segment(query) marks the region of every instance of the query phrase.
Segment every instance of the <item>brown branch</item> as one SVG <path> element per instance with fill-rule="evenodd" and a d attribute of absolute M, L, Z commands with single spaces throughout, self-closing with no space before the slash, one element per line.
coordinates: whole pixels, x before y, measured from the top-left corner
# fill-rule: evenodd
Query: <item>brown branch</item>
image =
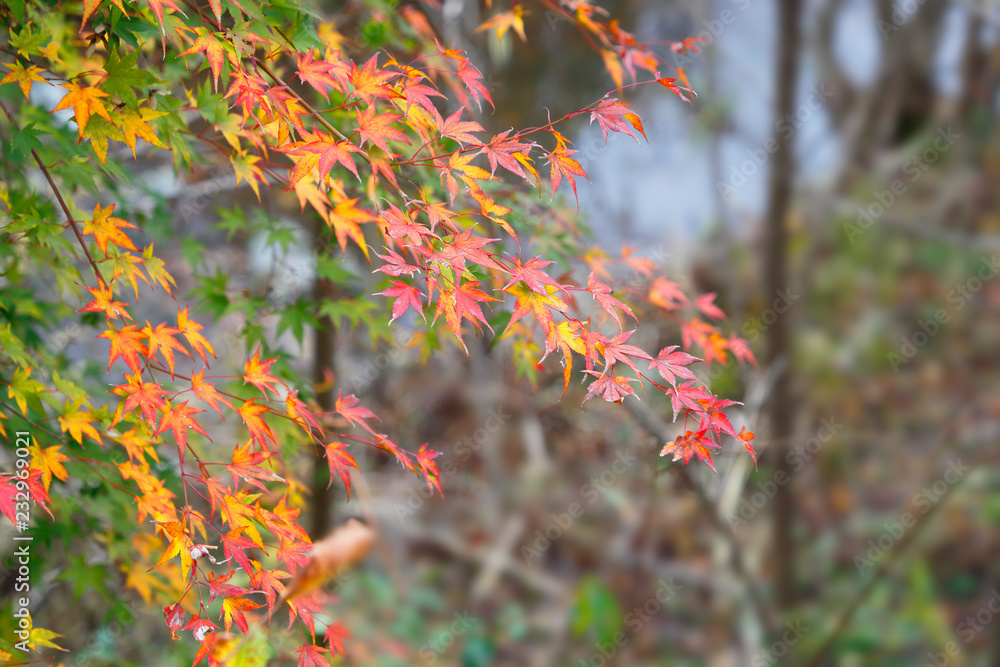
<path fill-rule="evenodd" d="M 85 254 L 98 280 L 100 285 L 106 285 L 99 268 L 94 260 L 64 199 L 46 167 L 35 150 L 31 148 L 31 153 L 36 162 L 43 173 L 57 199 Z M 21 130 L 11 112 L 6 105 L 0 102 L 0 106 L 15 130 L 20 134 Z"/>

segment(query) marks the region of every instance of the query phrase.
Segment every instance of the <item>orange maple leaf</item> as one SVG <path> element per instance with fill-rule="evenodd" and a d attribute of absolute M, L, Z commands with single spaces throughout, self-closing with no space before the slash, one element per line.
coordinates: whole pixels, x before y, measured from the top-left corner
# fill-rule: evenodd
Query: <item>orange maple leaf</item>
<path fill-rule="evenodd" d="M 258 443 L 263 450 L 269 450 L 268 441 L 274 442 L 275 438 L 273 432 L 260 415 L 267 411 L 267 407 L 255 404 L 254 399 L 250 399 L 241 405 L 238 411 L 251 434 L 253 441 Z"/>
<path fill-rule="evenodd" d="M 132 375 L 126 374 L 127 383 L 115 387 L 111 392 L 127 398 L 117 408 L 112 425 L 117 424 L 121 419 L 124 413 L 128 413 L 138 407 L 151 426 L 156 423 L 156 413 L 167 408 L 167 403 L 162 396 L 167 393 L 159 384 L 143 382 L 139 372 Z"/>
<path fill-rule="evenodd" d="M 250 383 L 262 391 L 266 398 L 268 389 L 278 397 L 278 393 L 274 386 L 284 384 L 269 372 L 277 360 L 276 358 L 267 360 L 261 362 L 259 359 L 259 349 L 254 353 L 253 357 L 246 362 L 244 368 L 245 372 L 243 378 L 245 384 Z"/>
<path fill-rule="evenodd" d="M 387 141 L 401 141 L 409 145 L 411 143 L 402 132 L 392 124 L 402 118 L 401 114 L 390 113 L 376 109 L 375 105 L 368 105 L 363 112 L 359 110 L 357 117 L 360 139 L 378 147 L 391 156 Z"/>
<path fill-rule="evenodd" d="M 78 312 L 105 312 L 106 318 L 112 320 L 116 319 L 120 316 L 124 319 L 133 320 L 125 308 L 128 304 L 121 302 L 114 301 L 113 294 L 111 287 L 102 283 L 96 288 L 84 287 L 91 292 L 95 299 L 78 310 Z"/>
<path fill-rule="evenodd" d="M 257 487 L 263 491 L 267 490 L 261 481 L 272 481 L 281 478 L 271 471 L 261 467 L 260 463 L 266 461 L 273 453 L 268 451 L 258 452 L 251 451 L 252 440 L 248 440 L 244 445 L 235 447 L 231 465 L 227 466 L 227 470 L 232 474 L 234 486 L 238 484 L 237 477 L 241 477 L 252 485 Z"/>
<path fill-rule="evenodd" d="M 96 87 L 83 87 L 76 83 L 59 84 L 69 91 L 53 109 L 53 112 L 70 108 L 74 109 L 75 119 L 77 123 L 79 134 L 81 138 L 92 113 L 95 113 L 112 123 L 111 118 L 100 98 L 110 97 L 108 94 Z"/>
<path fill-rule="evenodd" d="M 137 329 L 137 325 L 131 323 L 119 330 L 110 325 L 108 330 L 97 336 L 111 341 L 111 346 L 107 370 L 110 371 L 110 367 L 116 359 L 122 358 L 133 373 L 139 373 L 141 368 L 140 355 L 147 356 L 148 352 L 144 342 L 145 336 L 144 331 Z"/>
<path fill-rule="evenodd" d="M 183 451 L 187 446 L 187 429 L 192 428 L 197 432 L 203 435 L 211 441 L 211 439 L 192 415 L 205 411 L 189 407 L 186 401 L 174 406 L 167 405 L 168 409 L 161 418 L 160 424 L 156 431 L 157 435 L 170 428 L 178 445 L 183 461 Z"/>
<path fill-rule="evenodd" d="M 95 206 L 92 220 L 86 223 L 82 235 L 94 234 L 98 246 L 107 257 L 107 246 L 109 242 L 117 246 L 131 250 L 138 251 L 123 230 L 127 228 L 138 229 L 133 225 L 120 218 L 110 217 L 115 207 L 115 203 L 102 209 L 99 203 Z"/>
<path fill-rule="evenodd" d="M 174 349 L 191 358 L 187 350 L 173 337 L 180 333 L 179 329 L 160 323 L 154 330 L 147 319 L 146 324 L 142 331 L 147 335 L 148 343 L 147 359 L 151 359 L 158 350 L 167 363 L 173 378 L 175 365 Z"/>
<path fill-rule="evenodd" d="M 214 351 L 211 345 L 203 335 L 199 333 L 204 327 L 198 323 L 189 319 L 188 308 L 186 307 L 182 310 L 178 311 L 178 328 L 185 337 L 191 347 L 202 357 L 203 361 L 207 364 L 206 352 L 215 357 Z"/>
<path fill-rule="evenodd" d="M 589 178 L 581 165 L 570 156 L 578 152 L 568 148 L 568 140 L 557 132 L 552 131 L 557 138 L 557 147 L 548 155 L 549 163 L 551 167 L 552 198 L 564 177 L 570 183 L 578 204 L 576 185 L 574 176 L 581 176 L 585 178 Z"/>
<path fill-rule="evenodd" d="M 213 384 L 204 382 L 205 369 L 202 369 L 195 373 L 191 377 L 192 390 L 196 396 L 207 403 L 222 416 L 221 409 L 218 407 L 220 402 L 235 411 L 234 406 L 222 395 L 218 392 Z"/>

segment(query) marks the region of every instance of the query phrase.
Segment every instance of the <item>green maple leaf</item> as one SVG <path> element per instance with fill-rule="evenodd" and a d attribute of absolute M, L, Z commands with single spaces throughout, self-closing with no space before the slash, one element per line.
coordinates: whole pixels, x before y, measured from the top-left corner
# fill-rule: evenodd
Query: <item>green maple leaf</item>
<path fill-rule="evenodd" d="M 118 94 L 122 101 L 134 107 L 138 102 L 134 89 L 161 83 L 151 72 L 137 67 L 138 50 L 134 50 L 128 53 L 124 57 L 120 57 L 117 50 L 112 50 L 105 65 L 105 70 L 108 76 L 103 85 L 104 90 L 110 94 Z"/>

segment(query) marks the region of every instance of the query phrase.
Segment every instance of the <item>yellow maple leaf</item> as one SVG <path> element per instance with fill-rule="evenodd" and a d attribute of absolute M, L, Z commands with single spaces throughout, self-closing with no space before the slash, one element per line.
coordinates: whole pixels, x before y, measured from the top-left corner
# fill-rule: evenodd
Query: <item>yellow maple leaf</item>
<path fill-rule="evenodd" d="M 230 160 L 233 166 L 236 178 L 237 186 L 242 180 L 246 180 L 260 201 L 258 181 L 265 183 L 267 182 L 261 170 L 256 164 L 262 159 L 253 155 L 248 155 L 242 152 L 238 152 L 230 156 Z"/>
<path fill-rule="evenodd" d="M 28 100 L 33 81 L 45 82 L 45 79 L 40 75 L 41 69 L 33 65 L 25 67 L 20 61 L 13 64 L 4 64 L 4 66 L 11 70 L 0 82 L 0 85 L 13 82 L 17 83 L 21 89 L 26 99 Z"/>
<path fill-rule="evenodd" d="M 135 159 L 136 136 L 155 146 L 162 148 L 167 148 L 156 136 L 148 124 L 148 122 L 166 115 L 168 113 L 141 106 L 136 109 L 124 108 L 116 117 L 124 138 L 123 142 L 131 148 Z"/>
<path fill-rule="evenodd" d="M 91 114 L 95 113 L 111 123 L 110 115 L 101 100 L 109 95 L 96 87 L 83 87 L 75 83 L 59 84 L 69 91 L 52 111 L 57 111 L 73 107 L 80 137 L 82 137 Z"/>
<path fill-rule="evenodd" d="M 68 480 L 68 474 L 61 462 L 69 458 L 60 452 L 61 446 L 57 445 L 43 449 L 35 443 L 28 449 L 32 455 L 31 468 L 41 470 L 44 488 L 48 491 L 53 475 L 64 482 Z"/>
<path fill-rule="evenodd" d="M 91 146 L 98 157 L 102 165 L 105 164 L 108 147 L 108 141 L 111 139 L 122 142 L 124 141 L 124 137 L 121 132 L 114 124 L 100 117 L 96 117 L 88 122 L 86 130 L 81 135 L 90 140 Z"/>
<path fill-rule="evenodd" d="M 82 445 L 82 438 L 84 434 L 96 441 L 103 444 L 99 432 L 93 427 L 94 416 L 92 412 L 78 410 L 80 403 L 78 402 L 71 405 L 68 402 L 65 408 L 66 412 L 58 418 L 62 433 L 69 431 L 71 436 L 77 443 Z"/>

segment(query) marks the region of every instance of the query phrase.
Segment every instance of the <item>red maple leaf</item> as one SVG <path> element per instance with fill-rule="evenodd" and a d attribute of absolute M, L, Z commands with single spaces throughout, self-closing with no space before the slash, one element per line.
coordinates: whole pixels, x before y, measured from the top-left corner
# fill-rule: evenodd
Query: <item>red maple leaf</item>
<path fill-rule="evenodd" d="M 672 407 L 674 414 L 674 422 L 685 407 L 696 412 L 702 411 L 701 401 L 711 400 L 712 396 L 702 388 L 696 386 L 697 381 L 689 381 L 672 388 L 667 388 L 665 393 L 670 398 Z"/>
<path fill-rule="evenodd" d="M 334 89 L 341 93 L 345 92 L 348 75 L 348 69 L 342 61 L 338 60 L 332 63 L 322 59 L 314 60 L 311 51 L 304 56 L 298 55 L 298 70 L 297 75 L 301 81 L 311 86 L 322 96 L 327 96 L 328 89 Z"/>
<path fill-rule="evenodd" d="M 173 378 L 175 361 L 174 354 L 174 349 L 191 358 L 187 350 L 173 337 L 180 333 L 179 329 L 160 323 L 154 330 L 147 319 L 143 332 L 148 340 L 147 359 L 151 359 L 158 350 L 167 364 Z"/>
<path fill-rule="evenodd" d="M 345 397 L 340 391 L 335 401 L 334 411 L 353 425 L 359 425 L 374 435 L 375 433 L 368 425 L 365 420 L 370 419 L 378 419 L 375 414 L 368 409 L 358 405 L 359 401 L 357 397 L 352 394 Z"/>
<path fill-rule="evenodd" d="M 268 450 L 268 441 L 274 442 L 275 438 L 273 432 L 260 415 L 268 410 L 265 406 L 255 404 L 254 399 L 250 399 L 242 404 L 238 411 L 251 434 L 253 441 L 258 443 L 262 449 Z"/>
<path fill-rule="evenodd" d="M 481 73 L 466 59 L 463 59 L 456 73 L 473 97 L 481 110 L 481 98 L 489 102 L 492 107 L 493 103 L 488 89 L 483 85 Z"/>
<path fill-rule="evenodd" d="M 706 315 L 715 319 L 725 319 L 725 313 L 714 304 L 716 293 L 712 292 L 700 295 L 696 299 L 695 304 L 698 309 Z"/>
<path fill-rule="evenodd" d="M 749 347 L 746 340 L 732 334 L 727 341 L 729 349 L 737 359 L 743 362 L 748 362 L 757 367 L 757 361 Z"/>
<path fill-rule="evenodd" d="M 338 621 L 328 625 L 326 632 L 326 638 L 330 645 L 333 655 L 344 655 L 343 639 L 351 639 L 352 635 L 348 628 L 342 623 Z"/>
<path fill-rule="evenodd" d="M 548 260 L 544 260 L 540 257 L 536 256 L 523 263 L 519 257 L 513 257 L 514 265 L 509 269 L 510 280 L 502 289 L 506 290 L 516 282 L 523 281 L 530 290 L 544 296 L 549 296 L 550 292 L 546 289 L 546 285 L 562 290 L 562 285 L 542 270 L 554 262 Z"/>
<path fill-rule="evenodd" d="M 359 469 L 352 455 L 346 451 L 347 445 L 342 442 L 332 442 L 324 446 L 327 460 L 331 475 L 337 474 L 347 490 L 348 498 L 350 498 L 351 480 L 349 468 Z M 328 486 L 329 487 L 332 482 L 332 476 Z"/>
<path fill-rule="evenodd" d="M 647 360 L 652 360 L 651 356 L 642 349 L 626 343 L 636 331 L 632 331 L 622 332 L 609 339 L 604 339 L 602 352 L 605 363 L 605 368 L 602 374 L 611 369 L 617 361 L 622 361 L 632 369 L 638 376 L 639 372 L 631 357 Z"/>
<path fill-rule="evenodd" d="M 686 465 L 695 454 L 702 461 L 708 465 L 712 471 L 716 472 L 709 448 L 719 448 L 719 445 L 706 435 L 706 430 L 702 429 L 696 432 L 686 431 L 684 435 L 678 435 L 674 442 L 667 443 L 661 451 L 661 457 L 672 453 L 674 462 L 680 460 Z"/>
<path fill-rule="evenodd" d="M 589 178 L 581 165 L 571 156 L 579 152 L 568 148 L 568 141 L 559 132 L 551 131 L 557 136 L 557 147 L 547 155 L 551 170 L 550 174 L 553 198 L 564 177 L 570 183 L 576 199 L 577 195 L 575 176 L 581 176 L 585 178 Z"/>
<path fill-rule="evenodd" d="M 384 261 L 384 264 L 375 270 L 391 276 L 412 275 L 420 271 L 420 267 L 416 265 L 410 264 L 398 253 L 391 249 L 387 248 L 386 255 L 375 255 Z"/>
<path fill-rule="evenodd" d="M 639 143 L 633 129 L 638 130 L 646 139 L 640 117 L 629 109 L 627 103 L 617 102 L 617 98 L 606 98 L 601 100 L 597 108 L 591 111 L 590 119 L 591 123 L 596 119 L 602 129 L 605 143 L 608 137 L 608 130 L 629 135 Z"/>
<path fill-rule="evenodd" d="M 318 131 L 313 134 L 302 134 L 310 141 L 294 142 L 280 148 L 281 151 L 293 155 L 302 156 L 296 163 L 289 175 L 287 191 L 293 188 L 315 168 L 318 173 L 318 181 L 322 182 L 330 173 L 336 164 L 340 164 L 361 180 L 352 153 L 363 153 L 359 147 L 347 141 L 341 141 L 327 134 Z"/>
<path fill-rule="evenodd" d="M 416 287 L 402 281 L 390 281 L 392 287 L 376 294 L 395 298 L 392 310 L 392 316 L 390 323 L 405 313 L 408 308 L 412 308 L 418 312 L 421 316 L 426 321 L 422 308 L 421 300 L 422 292 Z"/>
<path fill-rule="evenodd" d="M 662 377 L 676 387 L 676 378 L 697 380 L 696 376 L 686 366 L 701 360 L 694 356 L 678 350 L 678 345 L 663 348 L 659 353 L 656 359 L 651 361 L 649 370 L 656 368 Z"/>
<path fill-rule="evenodd" d="M 232 463 L 225 468 L 232 474 L 234 487 L 238 484 L 238 477 L 242 478 L 252 485 L 266 492 L 266 488 L 262 482 L 282 479 L 271 471 L 261 467 L 261 463 L 265 461 L 273 454 L 269 451 L 251 451 L 252 440 L 248 440 L 244 445 L 235 448 L 232 458 Z"/>
<path fill-rule="evenodd" d="M 611 288 L 607 285 L 597 280 L 595 273 L 592 271 L 588 278 L 587 291 L 591 293 L 603 310 L 610 314 L 618 325 L 620 330 L 624 329 L 615 308 L 618 308 L 638 322 L 637 318 L 631 308 L 613 296 Z"/>
<path fill-rule="evenodd" d="M 121 302 L 114 301 L 111 287 L 106 285 L 102 282 L 98 288 L 84 287 L 91 292 L 95 299 L 78 310 L 78 312 L 101 312 L 105 313 L 107 319 L 116 319 L 120 316 L 124 319 L 132 320 L 131 315 L 124 309 L 128 304 Z"/>
<path fill-rule="evenodd" d="M 372 101 L 377 97 L 387 98 L 394 94 L 389 85 L 398 74 L 394 72 L 378 69 L 376 53 L 360 69 L 353 61 L 349 81 L 355 88 L 354 93 L 364 101 L 366 107 L 373 108 Z"/>
<path fill-rule="evenodd" d="M 494 175 L 498 165 L 523 178 L 528 178 L 514 155 L 521 154 L 527 155 L 535 144 L 530 142 L 521 142 L 518 137 L 507 138 L 512 130 L 508 130 L 494 136 L 489 143 L 483 145 L 479 152 L 486 154 L 491 166 L 491 176 Z"/>
<path fill-rule="evenodd" d="M 232 410 L 236 408 L 222 395 L 218 392 L 213 384 L 204 382 L 205 369 L 202 369 L 195 373 L 191 377 L 191 384 L 192 390 L 197 397 L 207 403 L 222 416 L 221 410 L 219 406 L 220 402 L 228 407 Z"/>
<path fill-rule="evenodd" d="M 440 480 L 440 472 L 437 463 L 433 461 L 441 452 L 428 449 L 427 444 L 422 444 L 416 455 L 416 459 L 417 463 L 425 477 L 430 491 L 437 489 L 439 493 L 443 497 Z"/>
<path fill-rule="evenodd" d="M 492 331 L 479 305 L 480 302 L 497 301 L 495 297 L 490 296 L 479 289 L 479 281 L 473 280 L 466 282 L 451 290 L 442 290 L 438 298 L 435 319 L 443 313 L 450 329 L 458 339 L 468 354 L 468 349 L 462 338 L 461 330 L 463 321 L 467 319 L 475 325 L 478 331 L 480 322 Z"/>
<path fill-rule="evenodd" d="M 737 438 L 737 435 L 730 421 L 722 410 L 727 407 L 740 404 L 740 403 L 712 396 L 709 399 L 701 401 L 702 409 L 699 425 L 700 430 L 712 429 L 718 438 L 722 432 Z"/>
<path fill-rule="evenodd" d="M 757 460 L 756 453 L 751 444 L 751 443 L 755 436 L 754 433 L 746 431 L 745 425 L 736 436 L 738 440 L 739 440 L 743 443 L 746 450 L 751 456 L 755 465 L 755 470 L 757 467 Z"/>
<path fill-rule="evenodd" d="M 299 654 L 298 667 L 327 667 L 330 663 L 329 659 L 325 654 L 329 652 L 328 649 L 312 644 L 306 644 L 292 651 Z"/>
<path fill-rule="evenodd" d="M 484 132 L 483 127 L 478 123 L 471 121 L 461 121 L 461 115 L 465 109 L 459 108 L 456 112 L 452 114 L 438 125 L 438 130 L 442 136 L 450 138 L 462 143 L 478 145 L 483 145 L 471 132 Z"/>
<path fill-rule="evenodd" d="M 379 211 L 380 218 L 384 221 L 387 234 L 391 239 L 406 239 L 412 244 L 416 245 L 421 243 L 423 237 L 431 235 L 431 230 L 414 220 L 415 213 L 401 211 L 396 205 L 390 204 L 388 209 Z"/>
<path fill-rule="evenodd" d="M 621 403 L 625 397 L 634 395 L 634 391 L 630 384 L 639 380 L 633 378 L 629 378 L 622 376 L 616 376 L 609 374 L 602 376 L 594 371 L 587 370 L 583 372 L 594 375 L 598 375 L 598 379 L 591 383 L 588 392 L 583 401 L 585 403 L 598 394 L 605 400 L 609 402 Z"/>
<path fill-rule="evenodd" d="M 269 570 L 265 569 L 256 561 L 251 561 L 251 568 L 246 568 L 250 575 L 251 584 L 255 589 L 263 592 L 267 599 L 269 614 L 273 612 L 273 608 L 276 600 L 276 596 L 282 594 L 286 586 L 282 583 L 281 579 L 290 577 L 290 574 L 279 569 Z"/>

